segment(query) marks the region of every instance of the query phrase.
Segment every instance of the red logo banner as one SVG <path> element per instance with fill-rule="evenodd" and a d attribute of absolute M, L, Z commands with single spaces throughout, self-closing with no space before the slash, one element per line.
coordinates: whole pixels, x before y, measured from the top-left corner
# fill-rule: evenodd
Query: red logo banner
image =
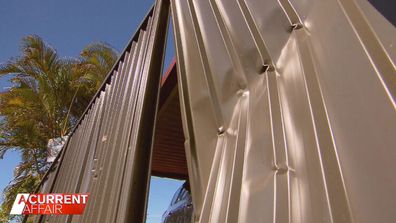
<path fill-rule="evenodd" d="M 44 215 L 48 214 L 59 215 L 81 215 L 83 212 L 88 201 L 89 194 L 57 194 L 18 194 L 15 201 L 10 214 L 37 214 Z"/>

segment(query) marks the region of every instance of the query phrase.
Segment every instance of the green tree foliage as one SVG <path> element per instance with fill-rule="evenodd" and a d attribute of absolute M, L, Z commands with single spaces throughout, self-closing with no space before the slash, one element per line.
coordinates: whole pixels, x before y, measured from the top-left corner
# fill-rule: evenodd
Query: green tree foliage
<path fill-rule="evenodd" d="M 0 76 L 11 75 L 13 86 L 8 91 L 0 93 L 0 158 L 3 158 L 4 153 L 9 150 L 18 150 L 21 155 L 21 163 L 14 169 L 14 178 L 4 190 L 3 201 L 0 212 L 0 221 L 10 220 L 8 214 L 17 193 L 30 192 L 37 187 L 42 177 L 48 169 L 49 165 L 46 161 L 47 153 L 47 144 L 49 139 L 66 135 L 76 123 L 107 74 L 117 59 L 117 52 L 105 43 L 97 43 L 91 44 L 84 48 L 78 58 L 61 58 L 54 49 L 37 36 L 28 36 L 23 38 L 20 51 L 21 55 L 0 65 Z"/>

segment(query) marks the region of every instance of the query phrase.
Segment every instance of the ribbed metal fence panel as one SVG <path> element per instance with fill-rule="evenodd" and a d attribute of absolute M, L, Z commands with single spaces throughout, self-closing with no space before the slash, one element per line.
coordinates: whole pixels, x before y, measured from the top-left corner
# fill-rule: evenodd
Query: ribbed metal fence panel
<path fill-rule="evenodd" d="M 169 2 L 159 0 L 146 17 L 119 59 L 85 112 L 78 125 L 70 135 L 65 147 L 55 161 L 50 170 L 46 175 L 39 189 L 40 193 L 91 193 L 83 215 L 49 215 L 36 217 L 34 222 L 144 222 L 147 199 L 153 136 L 164 52 L 169 8 Z"/>
<path fill-rule="evenodd" d="M 176 43 L 178 79 L 185 138 L 186 152 L 195 211 L 195 222 L 299 222 L 303 223 L 334 222 L 340 223 L 351 222 L 396 222 L 396 179 L 393 172 L 396 167 L 396 128 L 395 95 L 396 90 L 395 53 L 396 29 L 365 0 L 304 0 L 171 0 L 171 4 Z"/>

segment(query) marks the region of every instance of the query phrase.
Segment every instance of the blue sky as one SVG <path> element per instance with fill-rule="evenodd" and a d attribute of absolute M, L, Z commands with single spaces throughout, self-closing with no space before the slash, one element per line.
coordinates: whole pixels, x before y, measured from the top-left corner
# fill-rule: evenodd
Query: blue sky
<path fill-rule="evenodd" d="M 18 51 L 21 38 L 27 35 L 34 34 L 38 35 L 57 50 L 62 57 L 76 57 L 84 46 L 94 41 L 103 41 L 108 43 L 120 52 L 122 51 L 142 19 L 153 4 L 154 0 L 86 0 L 82 1 L 72 0 L 65 1 L 51 0 L 14 0 L 8 1 L 0 0 L 0 63 L 18 55 Z M 180 181 L 158 178 L 152 178 L 147 222 L 151 223 L 160 222 L 161 215 L 167 207 L 173 194 L 182 183 Z M 20 160 L 18 152 L 12 151 L 6 154 L 3 160 L 0 160 L 0 190 L 2 191 L 12 178 L 13 170 Z M 11 85 L 6 78 L 0 78 L 0 91 L 4 91 Z M 169 64 L 174 54 L 172 45 L 167 52 L 165 64 Z M 174 44 L 170 38 L 170 45 Z"/>

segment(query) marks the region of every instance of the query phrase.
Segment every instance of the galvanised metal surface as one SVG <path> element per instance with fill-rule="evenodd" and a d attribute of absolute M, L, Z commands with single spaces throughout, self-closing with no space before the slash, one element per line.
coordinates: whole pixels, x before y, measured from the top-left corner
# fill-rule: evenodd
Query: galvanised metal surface
<path fill-rule="evenodd" d="M 171 0 L 172 15 L 175 32 L 179 86 L 188 168 L 195 212 L 195 222 L 277 222 L 292 222 L 309 223 L 328 222 L 347 223 L 396 222 L 396 178 L 394 172 L 396 168 L 396 117 L 395 108 L 396 86 L 395 58 L 396 29 L 365 0 L 175 0 Z"/>
<path fill-rule="evenodd" d="M 39 189 L 40 193 L 90 193 L 89 201 L 83 215 L 48 216 L 38 216 L 34 222 L 144 222 L 150 172 L 150 166 L 155 122 L 158 100 L 169 10 L 169 2 L 159 0 L 147 16 L 118 61 L 106 79 L 102 87 L 94 98 L 77 126 L 72 132 L 66 145 L 45 177 Z"/>

